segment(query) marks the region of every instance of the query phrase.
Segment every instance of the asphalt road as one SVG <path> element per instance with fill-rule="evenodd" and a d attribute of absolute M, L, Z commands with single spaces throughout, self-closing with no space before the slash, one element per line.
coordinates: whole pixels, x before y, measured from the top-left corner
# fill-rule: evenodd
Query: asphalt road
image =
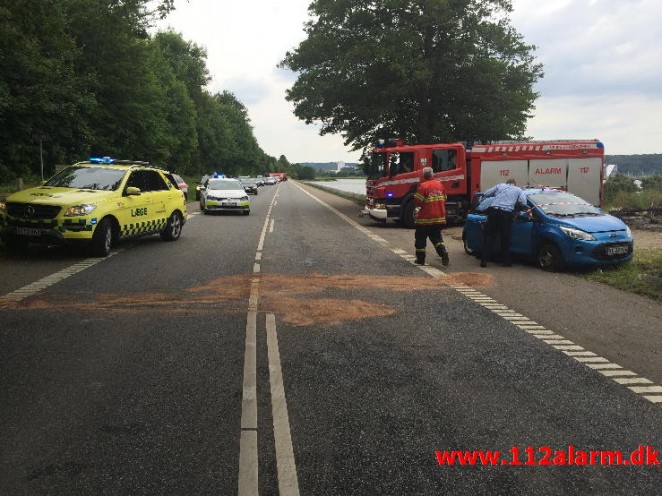
<path fill-rule="evenodd" d="M 252 197 L 252 215 L 200 215 L 194 203 L 180 241 L 168 244 L 157 237 L 121 244 L 108 259 L 88 259 L 66 250 L 35 248 L 0 265 L 0 494 L 311 494 L 661 494 L 662 472 L 654 451 L 662 449 L 662 305 L 588 282 L 571 274 L 548 274 L 528 266 L 478 268 L 478 261 L 463 252 L 458 227 L 444 230 L 452 263 L 444 269 L 429 248 L 430 267 L 413 266 L 413 233 L 390 224 L 380 225 L 358 216 L 358 205 L 289 180 Z M 439 464 L 451 450 L 502 452 L 495 463 Z M 644 465 L 605 466 L 598 451 L 632 453 L 642 449 Z"/>

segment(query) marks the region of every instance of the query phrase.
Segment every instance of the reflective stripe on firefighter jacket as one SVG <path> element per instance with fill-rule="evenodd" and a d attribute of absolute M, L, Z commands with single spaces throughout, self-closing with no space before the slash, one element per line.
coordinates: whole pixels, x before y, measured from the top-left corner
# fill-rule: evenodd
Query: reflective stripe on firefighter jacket
<path fill-rule="evenodd" d="M 437 179 L 431 178 L 420 183 L 417 191 L 414 197 L 415 205 L 421 208 L 415 220 L 416 225 L 422 226 L 427 225 L 446 224 L 445 209 L 446 196 L 444 187 Z"/>

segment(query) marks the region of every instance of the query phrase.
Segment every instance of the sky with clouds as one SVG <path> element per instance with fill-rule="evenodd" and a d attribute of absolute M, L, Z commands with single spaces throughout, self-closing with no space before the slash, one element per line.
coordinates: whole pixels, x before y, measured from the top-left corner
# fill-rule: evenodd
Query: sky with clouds
<path fill-rule="evenodd" d="M 607 154 L 662 153 L 662 0 L 512 0 L 511 23 L 524 38 L 525 42 L 536 46 L 535 57 L 543 64 L 545 75 L 534 88 L 540 94 L 533 117 L 528 124 L 527 134 L 535 139 L 566 139 L 599 138 L 605 143 Z M 294 116 L 292 103 L 285 101 L 285 91 L 294 83 L 294 74 L 276 67 L 287 51 L 295 49 L 304 38 L 303 25 L 308 19 L 307 8 L 311 0 L 249 0 L 224 2 L 216 0 L 175 0 L 176 9 L 157 29 L 170 28 L 207 50 L 207 65 L 212 79 L 208 88 L 213 92 L 231 90 L 247 108 L 259 145 L 268 154 L 277 157 L 284 154 L 290 162 L 357 162 L 360 154 L 344 147 L 340 136 L 319 136 L 317 127 L 305 124 Z"/>

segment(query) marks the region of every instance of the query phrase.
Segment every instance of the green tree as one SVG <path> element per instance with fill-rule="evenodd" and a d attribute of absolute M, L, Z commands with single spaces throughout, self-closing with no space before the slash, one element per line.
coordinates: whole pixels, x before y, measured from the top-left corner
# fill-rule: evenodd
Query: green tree
<path fill-rule="evenodd" d="M 316 179 L 317 172 L 313 167 L 305 165 L 299 164 L 291 164 L 289 174 L 292 178 L 296 179 L 307 180 L 312 180 Z"/>
<path fill-rule="evenodd" d="M 201 96 L 201 101 L 198 105 L 198 155 L 197 160 L 200 170 L 205 173 L 218 172 L 229 174 L 235 173 L 227 169 L 228 165 L 225 160 L 227 150 L 233 146 L 229 124 L 218 101 L 211 95 L 205 92 Z"/>
<path fill-rule="evenodd" d="M 158 46 L 164 57 L 170 66 L 176 78 L 184 84 L 191 99 L 199 105 L 206 86 L 210 79 L 208 70 L 206 64 L 207 53 L 205 49 L 192 42 L 184 40 L 181 35 L 172 31 L 158 32 L 154 37 L 154 41 Z"/>
<path fill-rule="evenodd" d="M 294 103 L 296 116 L 308 123 L 317 122 L 321 124 L 320 134 L 340 133 L 347 144 L 357 151 L 380 138 L 401 137 L 407 142 L 442 142 L 468 139 L 489 140 L 521 137 L 536 97 L 532 86 L 542 75 L 541 65 L 535 63 L 532 54 L 534 47 L 524 43 L 522 38 L 509 24 L 508 14 L 513 10 L 509 0 L 314 0 L 308 9 L 312 19 L 306 24 L 307 38 L 293 52 L 288 52 L 280 65 L 298 73 L 298 79 L 287 93 L 287 100 Z"/>
<path fill-rule="evenodd" d="M 249 173 L 259 161 L 263 153 L 258 144 L 253 132 L 247 109 L 231 92 L 225 91 L 214 96 L 228 124 L 232 142 L 230 146 L 224 151 L 224 160 L 232 174 Z"/>
<path fill-rule="evenodd" d="M 94 94 L 94 105 L 88 112 L 82 113 L 77 117 L 89 123 L 90 131 L 84 143 L 90 155 L 109 155 L 120 158 L 156 161 L 162 161 L 167 155 L 167 140 L 164 134 L 166 127 L 164 94 L 154 72 L 144 16 L 138 1 L 110 2 L 103 0 L 65 0 L 69 7 L 69 29 L 81 50 L 81 54 L 77 62 L 81 76 L 87 83 L 89 91 Z"/>
<path fill-rule="evenodd" d="M 158 76 L 166 98 L 166 119 L 168 127 L 168 145 L 169 153 L 165 163 L 185 174 L 203 172 L 198 162 L 198 109 L 195 104 L 202 101 L 201 95 L 208 78 L 204 57 L 205 51 L 182 39 L 181 35 L 169 31 L 156 34 L 151 43 L 156 51 L 154 55 L 154 69 Z"/>
<path fill-rule="evenodd" d="M 90 106 L 93 100 L 84 80 L 76 74 L 76 61 L 80 53 L 74 39 L 68 32 L 68 16 L 62 2 L 38 2 L 27 0 L 15 0 L 8 4 L 0 4 L 0 180 L 7 181 L 19 175 L 37 174 L 40 169 L 39 144 L 34 140 L 38 136 L 49 136 L 43 149 L 47 175 L 53 170 L 47 165 L 67 158 L 71 153 L 80 153 L 80 143 L 88 131 L 87 122 L 75 118 Z"/>
<path fill-rule="evenodd" d="M 233 95 L 225 91 L 212 96 L 206 88 L 209 81 L 205 49 L 183 39 L 180 34 L 169 31 L 150 36 L 148 29 L 157 17 L 163 17 L 174 8 L 174 0 L 0 0 L 0 182 L 6 182 L 17 176 L 36 175 L 39 170 L 39 146 L 35 136 L 49 135 L 44 147 L 45 173 L 50 174 L 55 164 L 65 164 L 98 154 L 154 162 L 190 174 L 219 171 L 235 174 L 245 170 L 267 172 L 276 161 L 258 146 L 245 106 Z"/>
<path fill-rule="evenodd" d="M 313 168 L 309 166 L 302 166 L 298 173 L 298 178 L 304 180 L 312 180 L 316 179 L 316 170 Z"/>
<path fill-rule="evenodd" d="M 279 167 L 279 171 L 289 173 L 290 169 L 290 164 L 286 157 L 282 154 L 278 159 L 277 164 L 278 169 Z"/>

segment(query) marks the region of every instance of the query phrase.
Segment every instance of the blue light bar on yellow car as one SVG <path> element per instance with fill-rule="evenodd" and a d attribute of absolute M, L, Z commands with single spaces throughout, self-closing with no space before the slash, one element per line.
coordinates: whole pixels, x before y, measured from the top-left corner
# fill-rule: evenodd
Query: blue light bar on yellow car
<path fill-rule="evenodd" d="M 89 160 L 90 162 L 100 164 L 112 164 L 115 160 L 108 156 L 103 156 L 105 157 L 91 157 Z"/>

